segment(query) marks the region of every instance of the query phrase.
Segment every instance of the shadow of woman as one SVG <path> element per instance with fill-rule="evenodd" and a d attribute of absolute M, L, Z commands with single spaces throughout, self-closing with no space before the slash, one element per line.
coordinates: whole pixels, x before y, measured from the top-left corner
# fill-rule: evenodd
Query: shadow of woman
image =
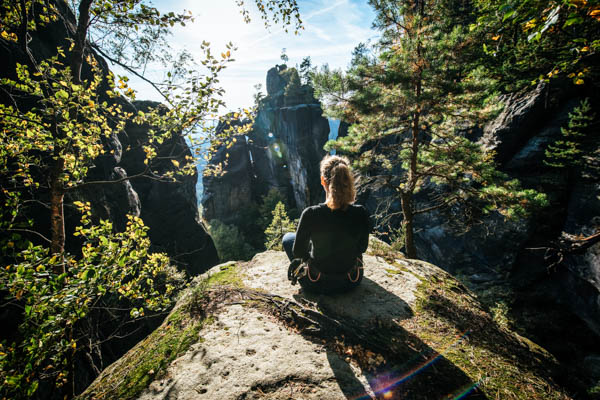
<path fill-rule="evenodd" d="M 331 296 L 301 292 L 293 296 L 299 303 L 310 304 L 318 309 L 327 317 L 339 323 L 341 335 L 327 345 L 327 358 L 340 389 L 347 399 L 369 399 L 373 398 L 396 399 L 426 399 L 457 398 L 480 399 L 487 398 L 477 389 L 478 383 L 473 382 L 462 370 L 426 344 L 416 335 L 409 332 L 400 325 L 400 321 L 413 317 L 413 312 L 408 304 L 401 298 L 387 290 L 371 279 L 365 278 L 360 286 L 351 292 Z M 456 344 L 465 338 L 456 338 Z"/>

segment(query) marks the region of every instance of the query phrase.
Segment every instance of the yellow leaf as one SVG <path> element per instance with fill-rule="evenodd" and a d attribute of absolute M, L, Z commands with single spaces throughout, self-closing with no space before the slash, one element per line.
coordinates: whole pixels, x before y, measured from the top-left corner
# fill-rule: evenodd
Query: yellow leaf
<path fill-rule="evenodd" d="M 586 46 L 582 48 L 581 51 L 584 52 L 588 52 L 590 50 L 588 46 Z"/>
<path fill-rule="evenodd" d="M 229 57 L 230 57 L 231 54 L 229 50 L 228 50 L 226 54 L 228 58 Z"/>
<path fill-rule="evenodd" d="M 179 166 L 179 162 L 176 160 L 171 160 L 172 164 L 176 167 L 178 168 Z"/>
<path fill-rule="evenodd" d="M 500 35 L 499 35 L 492 37 L 492 40 L 497 41 L 500 37 Z"/>
<path fill-rule="evenodd" d="M 581 85 L 584 84 L 584 80 L 580 78 L 576 79 L 574 83 L 577 85 Z"/>
<path fill-rule="evenodd" d="M 568 78 L 572 78 L 575 77 L 575 73 L 572 73 L 568 75 Z"/>

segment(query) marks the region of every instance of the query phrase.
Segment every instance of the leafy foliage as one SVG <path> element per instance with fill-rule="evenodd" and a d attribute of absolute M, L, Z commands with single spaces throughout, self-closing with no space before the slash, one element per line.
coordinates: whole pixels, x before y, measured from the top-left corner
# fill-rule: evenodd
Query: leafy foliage
<path fill-rule="evenodd" d="M 73 397 L 74 359 L 87 339 L 91 348 L 107 337 L 99 338 L 91 319 L 114 321 L 113 310 L 131 310 L 131 318 L 143 317 L 148 310 L 159 311 L 169 306 L 182 277 L 174 270 L 165 254 L 150 254 L 147 231 L 139 217 L 130 216 L 125 232 L 114 233 L 111 222 L 100 221 L 93 225 L 90 204 L 72 203 L 84 213 L 75 235 L 84 242 L 78 255 L 64 252 L 66 240 L 64 213 L 65 194 L 90 183 L 88 173 L 99 157 L 107 152 L 102 142 L 122 132 L 127 123 L 147 127 L 147 141 L 138 144 L 145 154 L 145 169 L 138 174 L 103 183 L 119 182 L 143 176 L 151 179 L 175 181 L 179 175 L 196 174 L 194 157 L 168 158 L 173 167 L 159 173 L 159 147 L 170 138 L 203 130 L 202 141 L 191 141 L 197 156 L 204 152 L 208 142 L 213 149 L 229 139 L 233 129 L 218 134 L 203 125 L 203 119 L 217 112 L 224 102 L 218 98 L 224 92 L 218 85 L 218 75 L 232 59 L 232 44 L 219 55 L 212 55 L 209 42 L 200 43 L 204 58 L 198 66 L 188 53 L 173 54 L 165 40 L 174 25 L 183 26 L 193 19 L 188 12 L 163 14 L 143 1 L 80 0 L 71 2 L 73 10 L 59 10 L 64 5 L 40 0 L 0 2 L 0 40 L 27 62 L 17 65 L 13 78 L 1 77 L 0 84 L 6 103 L 0 104 L 0 197 L 3 203 L 0 213 L 0 245 L 3 250 L 2 261 L 9 264 L 0 271 L 0 286 L 5 300 L 23 309 L 22 320 L 14 343 L 3 342 L 0 351 L 0 397 L 27 398 L 34 394 L 42 380 L 49 380 L 68 397 Z M 127 101 L 135 99 L 135 91 L 128 86 L 128 77 L 110 74 L 89 46 L 107 59 L 148 82 L 162 95 L 167 104 L 138 112 Z M 60 18 L 70 19 L 76 31 L 64 40 L 68 45 L 47 58 L 37 59 L 28 46 L 49 23 Z M 295 1 L 256 0 L 262 19 L 286 25 L 294 23 L 297 30 L 302 27 Z M 29 216 L 32 207 L 48 202 L 51 213 L 49 239 Z M 166 80 L 154 83 L 145 76 L 146 66 L 159 62 L 168 68 Z M 245 18 L 250 17 L 239 0 Z"/>
<path fill-rule="evenodd" d="M 478 34 L 468 28 L 476 19 L 473 9 L 460 1 L 419 1 L 370 1 L 376 12 L 375 26 L 382 31 L 375 56 L 362 44 L 354 51 L 352 65 L 348 72 L 322 70 L 313 76 L 318 91 L 325 100 L 331 99 L 332 114 L 354 123 L 349 130 L 349 135 L 327 146 L 356 155 L 355 167 L 369 174 L 372 186 L 388 188 L 398 195 L 402 207 L 403 234 L 407 256 L 416 257 L 413 222 L 415 215 L 462 204 L 485 212 L 498 211 L 509 217 L 525 212 L 529 206 L 544 204 L 546 198 L 532 190 L 524 190 L 495 169 L 493 158 L 469 138 L 469 133 L 480 123 L 499 112 L 494 91 L 495 84 L 479 61 Z M 397 214 L 384 207 L 380 224 L 384 224 Z M 415 203 L 416 194 L 426 189 L 426 200 Z"/>
<path fill-rule="evenodd" d="M 273 216 L 272 214 L 278 203 L 283 203 L 285 207 L 288 204 L 285 198 L 281 192 L 275 188 L 271 188 L 268 193 L 264 196 L 262 196 L 262 201 L 258 208 L 260 216 L 260 226 L 262 233 L 269 226 L 272 220 Z"/>
<path fill-rule="evenodd" d="M 90 204 L 76 203 L 83 213 L 81 224 L 76 233 L 84 239 L 80 257 L 64 255 L 68 266 L 65 273 L 56 273 L 56 266 L 64 262 L 63 257 L 50 253 L 48 248 L 30 243 L 19 252 L 13 241 L 3 241 L 2 248 L 12 250 L 15 263 L 0 270 L 0 286 L 9 293 L 9 298 L 23 309 L 24 317 L 18 328 L 23 340 L 19 343 L 0 343 L 0 379 L 3 383 L 0 395 L 9 398 L 18 398 L 30 396 L 35 392 L 41 380 L 53 379 L 58 388 L 69 382 L 73 360 L 77 352 L 83 351 L 91 336 L 90 325 L 81 322 L 91 313 L 117 302 L 130 309 L 131 318 L 143 317 L 147 311 L 161 311 L 169 306 L 176 291 L 183 281 L 183 276 L 170 263 L 167 255 L 149 252 L 150 241 L 147 236 L 147 229 L 138 217 L 130 217 L 125 232 L 114 233 L 110 221 L 101 221 L 97 226 L 91 223 Z"/>
<path fill-rule="evenodd" d="M 283 250 L 282 243 L 283 236 L 288 232 L 294 232 L 296 229 L 295 224 L 288 218 L 286 211 L 285 206 L 282 202 L 278 202 L 272 212 L 273 219 L 265 231 L 266 240 L 265 243 L 265 247 L 269 250 Z"/>
<path fill-rule="evenodd" d="M 571 78 L 574 84 L 581 85 L 587 80 L 592 81 L 598 78 L 598 68 L 593 59 L 600 48 L 600 5 L 599 1 L 575 0 L 527 1 L 505 0 L 478 0 L 474 2 L 478 12 L 478 20 L 470 26 L 483 39 L 482 48 L 486 55 L 486 62 L 490 71 L 506 90 L 516 90 L 529 84 L 562 76 Z"/>

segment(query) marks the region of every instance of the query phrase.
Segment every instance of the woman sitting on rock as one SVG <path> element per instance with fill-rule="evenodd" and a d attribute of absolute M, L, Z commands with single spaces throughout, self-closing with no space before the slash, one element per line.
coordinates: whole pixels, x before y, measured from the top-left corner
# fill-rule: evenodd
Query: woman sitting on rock
<path fill-rule="evenodd" d="M 297 280 L 306 291 L 324 293 L 337 293 L 349 290 L 359 285 L 363 277 L 362 254 L 367 250 L 370 227 L 368 213 L 363 206 L 354 204 L 356 192 L 354 184 L 354 179 L 349 167 L 349 161 L 344 157 L 327 155 L 320 163 L 321 183 L 326 193 L 326 202 L 318 205 L 306 208 L 302 213 L 296 233 L 287 233 L 283 238 L 283 247 L 292 262 L 288 272 L 289 278 L 294 285 Z"/>

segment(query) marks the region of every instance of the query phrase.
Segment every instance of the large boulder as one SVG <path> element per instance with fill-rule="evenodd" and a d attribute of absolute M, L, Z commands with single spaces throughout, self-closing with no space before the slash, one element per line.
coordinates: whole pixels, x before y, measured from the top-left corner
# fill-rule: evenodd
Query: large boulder
<path fill-rule="evenodd" d="M 566 399 L 570 398 L 552 379 L 557 372 L 555 360 L 539 346 L 498 325 L 465 287 L 439 268 L 425 262 L 404 259 L 379 242 L 373 242 L 365 261 L 365 279 L 354 292 L 333 296 L 307 294 L 288 282 L 286 276 L 288 260 L 283 252 L 267 252 L 256 255 L 250 262 L 221 264 L 195 280 L 162 326 L 110 367 L 81 395 L 81 399 L 288 399 L 406 398 L 419 399 L 446 398 L 527 398 Z"/>

